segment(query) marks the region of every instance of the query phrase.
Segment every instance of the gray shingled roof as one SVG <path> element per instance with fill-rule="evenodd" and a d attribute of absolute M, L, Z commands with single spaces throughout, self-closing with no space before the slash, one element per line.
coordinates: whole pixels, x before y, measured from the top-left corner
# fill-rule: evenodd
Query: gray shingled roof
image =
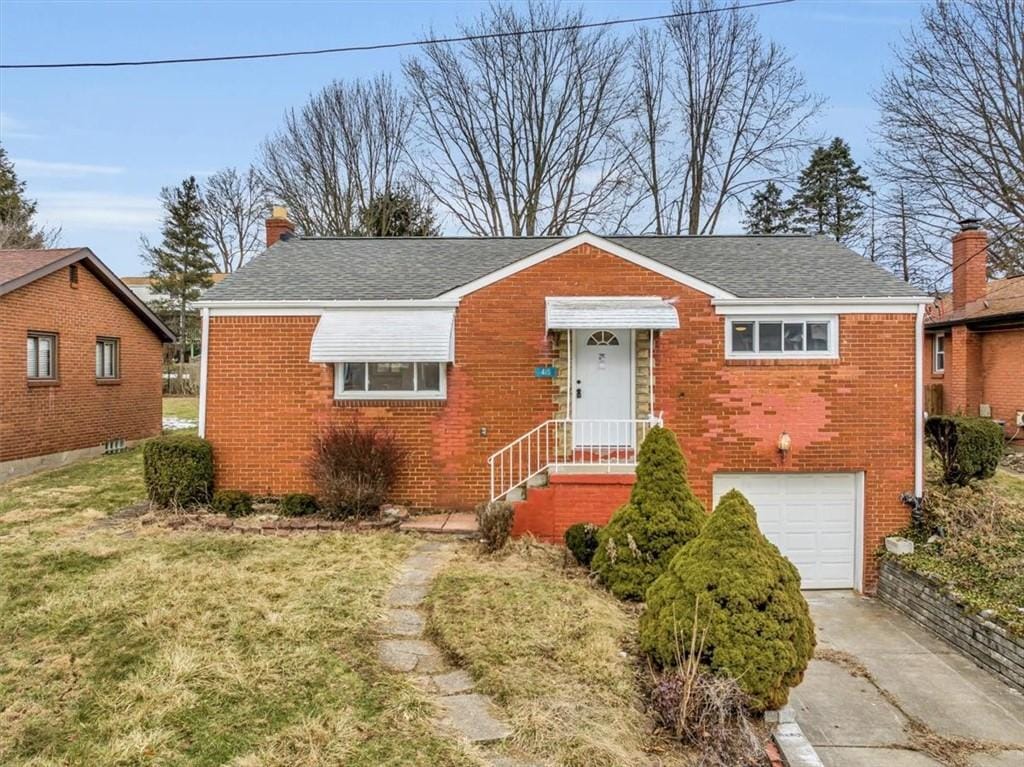
<path fill-rule="evenodd" d="M 565 238 L 500 238 L 446 237 L 428 238 L 292 238 L 280 241 L 203 295 L 203 301 L 431 299 L 558 243 Z M 833 298 L 919 296 L 920 292 L 854 252 L 825 237 L 802 235 L 766 236 L 723 235 L 690 237 L 616 236 L 605 239 L 743 298 Z"/>

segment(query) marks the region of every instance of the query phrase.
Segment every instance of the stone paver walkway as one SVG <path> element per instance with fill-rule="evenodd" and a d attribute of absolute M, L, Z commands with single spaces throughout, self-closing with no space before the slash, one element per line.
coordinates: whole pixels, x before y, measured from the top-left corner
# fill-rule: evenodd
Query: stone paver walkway
<path fill-rule="evenodd" d="M 798 722 L 826 767 L 940 767 L 951 763 L 976 767 L 1024 766 L 1024 697 L 892 608 L 851 592 L 805 592 L 817 629 L 818 649 L 801 685 L 792 692 L 791 701 Z"/>
<path fill-rule="evenodd" d="M 430 696 L 438 708 L 440 725 L 456 732 L 473 744 L 482 745 L 500 743 L 513 733 L 488 697 L 473 691 L 474 682 L 465 670 L 450 667 L 436 645 L 424 636 L 425 620 L 422 604 L 431 582 L 453 551 L 453 544 L 439 541 L 423 541 L 417 545 L 412 554 L 400 567 L 393 585 L 385 600 L 386 610 L 379 626 L 378 655 L 383 665 L 392 670 L 410 675 L 411 681 Z M 532 767 L 529 763 L 504 755 L 491 755 L 491 764 L 497 767 Z"/>

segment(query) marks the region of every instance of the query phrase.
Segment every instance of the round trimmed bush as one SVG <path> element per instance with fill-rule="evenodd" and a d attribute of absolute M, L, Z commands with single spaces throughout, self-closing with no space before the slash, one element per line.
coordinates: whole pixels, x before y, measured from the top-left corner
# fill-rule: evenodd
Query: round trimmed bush
<path fill-rule="evenodd" d="M 320 508 L 319 504 L 314 496 L 306 493 L 289 493 L 280 498 L 278 506 L 278 513 L 283 516 L 290 517 L 296 517 L 312 515 L 317 513 Z"/>
<path fill-rule="evenodd" d="M 759 530 L 753 506 L 735 489 L 723 497 L 699 536 L 681 549 L 647 592 L 647 605 L 640 621 L 640 647 L 662 666 L 672 666 L 687 654 L 691 634 L 695 627 L 699 637 L 706 630 L 701 660 L 713 673 L 734 678 L 751 699 L 754 710 L 769 710 L 786 704 L 790 688 L 800 683 L 815 646 L 814 629 L 807 604 L 800 591 L 800 576 L 795 568 Z"/>
<path fill-rule="evenodd" d="M 210 506 L 214 512 L 231 517 L 247 516 L 253 514 L 253 500 L 251 494 L 245 491 L 224 489 L 215 492 Z"/>
<path fill-rule="evenodd" d="M 635 482 L 629 502 L 617 511 L 606 526 L 598 534 L 598 544 L 591 566 L 612 593 L 620 599 L 642 601 L 649 586 L 666 568 L 677 551 L 699 533 L 706 519 L 703 506 L 690 490 L 686 478 L 686 465 L 673 431 L 657 426 L 649 432 L 640 449 Z"/>
<path fill-rule="evenodd" d="M 973 479 L 986 479 L 993 476 L 1005 451 L 1005 436 L 1001 426 L 988 418 L 938 415 L 929 417 L 926 422 L 925 431 L 929 442 L 936 451 L 942 463 L 944 481 L 948 484 L 965 485 Z"/>
<path fill-rule="evenodd" d="M 157 437 L 146 442 L 143 451 L 144 480 L 149 500 L 161 506 L 181 508 L 205 503 L 210 500 L 213 482 L 213 464 L 212 447 L 207 441 L 194 435 L 181 434 Z"/>
<path fill-rule="evenodd" d="M 589 568 L 598 546 L 598 532 L 600 528 L 596 525 L 589 523 L 578 523 L 570 526 L 565 532 L 564 539 L 566 546 L 580 565 Z"/>

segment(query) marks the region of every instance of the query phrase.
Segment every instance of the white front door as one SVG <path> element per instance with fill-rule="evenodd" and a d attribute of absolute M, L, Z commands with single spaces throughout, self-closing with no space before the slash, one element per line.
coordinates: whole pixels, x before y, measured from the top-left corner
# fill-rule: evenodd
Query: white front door
<path fill-rule="evenodd" d="M 633 373 L 632 330 L 593 329 L 575 331 L 574 342 L 573 386 L 571 394 L 574 403 L 573 416 L 576 422 L 574 442 L 577 447 L 627 446 L 632 444 L 634 427 L 629 421 L 633 418 Z"/>
<path fill-rule="evenodd" d="M 762 473 L 722 474 L 714 475 L 713 488 L 715 505 L 726 492 L 735 488 L 745 495 L 755 509 L 759 526 L 764 534 L 799 569 L 803 589 L 843 589 L 856 587 L 858 583 L 858 483 L 856 474 L 816 474 Z"/>

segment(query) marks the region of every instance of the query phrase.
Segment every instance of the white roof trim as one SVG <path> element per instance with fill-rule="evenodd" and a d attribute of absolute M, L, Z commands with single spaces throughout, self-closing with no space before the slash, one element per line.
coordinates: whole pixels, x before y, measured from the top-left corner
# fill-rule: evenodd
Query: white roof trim
<path fill-rule="evenodd" d="M 669 267 L 655 260 L 642 255 L 596 235 L 585 232 L 562 241 L 462 286 L 439 295 L 438 299 L 458 299 L 583 244 L 588 244 L 679 283 L 716 298 L 734 298 L 733 294 L 715 286 Z"/>
<path fill-rule="evenodd" d="M 211 301 L 199 300 L 190 304 L 199 308 L 222 309 L 244 309 L 248 310 L 267 309 L 283 310 L 288 309 L 303 309 L 360 308 L 408 308 L 457 307 L 459 302 L 454 300 L 434 299 L 337 300 L 215 300 Z"/>
<path fill-rule="evenodd" d="M 919 305 L 929 303 L 931 299 L 924 297 L 853 297 L 851 298 L 752 298 L 712 299 L 716 314 L 729 316 L 843 314 L 915 314 Z"/>
<path fill-rule="evenodd" d="M 346 362 L 454 362 L 454 308 L 418 308 L 396 309 L 366 308 L 323 311 L 314 333 L 310 348 L 310 362 L 321 363 Z"/>
<path fill-rule="evenodd" d="M 548 329 L 622 328 L 629 329 L 679 329 L 679 318 L 676 306 L 658 297 L 546 297 L 546 325 Z"/>

